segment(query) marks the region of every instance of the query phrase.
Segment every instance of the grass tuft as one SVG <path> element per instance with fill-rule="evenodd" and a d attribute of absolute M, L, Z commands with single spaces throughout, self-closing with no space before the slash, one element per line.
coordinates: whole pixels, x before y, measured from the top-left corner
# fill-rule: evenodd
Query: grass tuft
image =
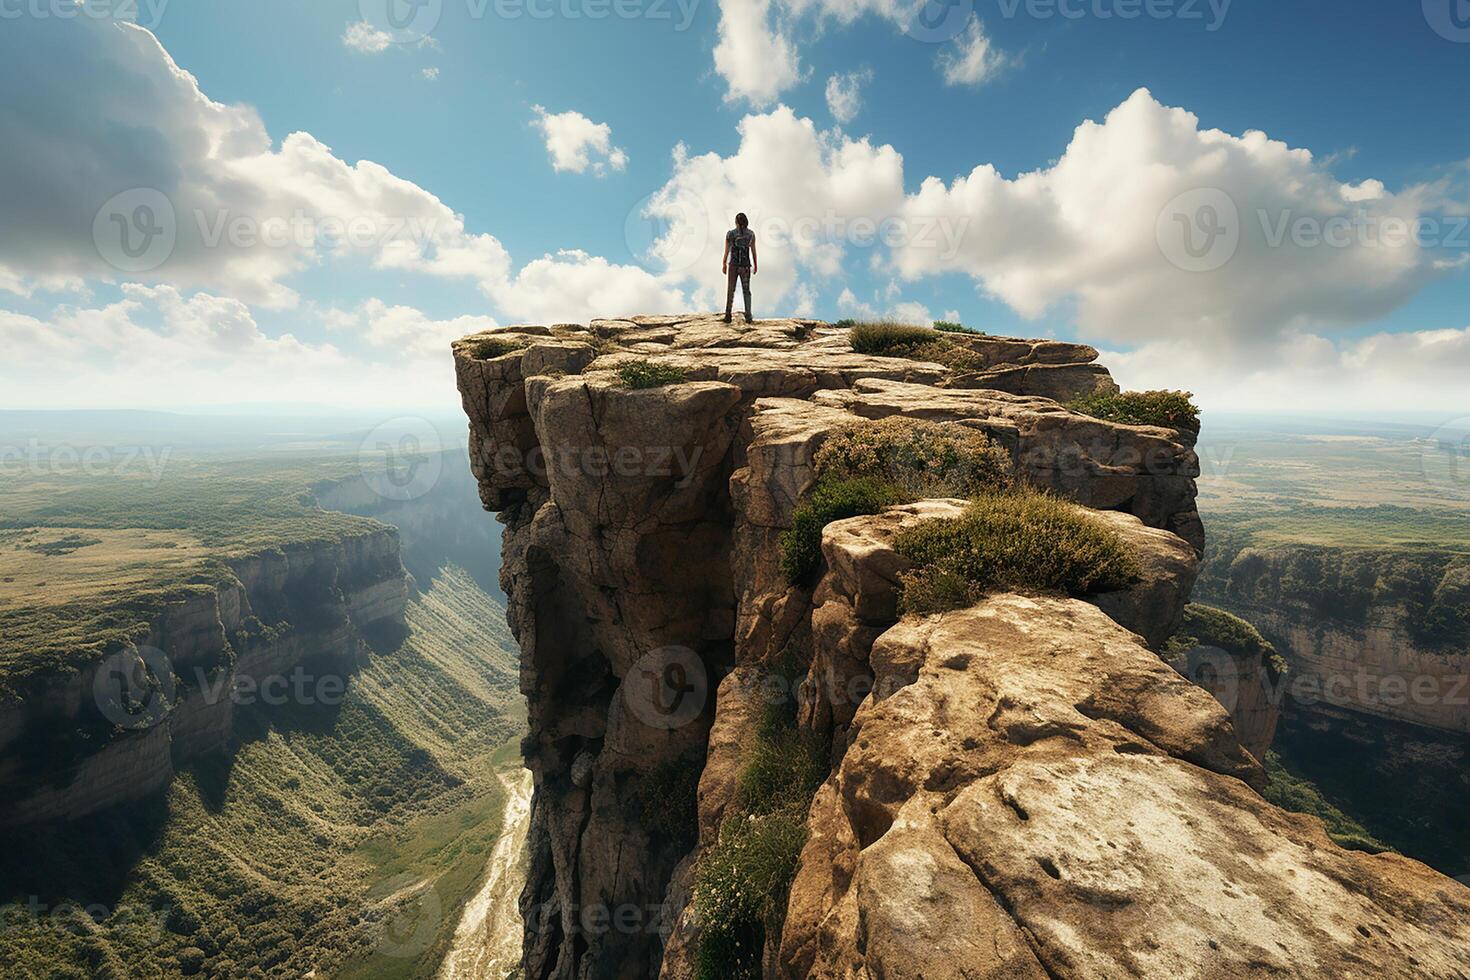
<path fill-rule="evenodd" d="M 631 389 L 648 389 L 683 382 L 686 376 L 685 369 L 674 365 L 659 364 L 646 360 L 635 360 L 623 364 L 617 367 L 615 372 L 621 385 Z"/>
<path fill-rule="evenodd" d="M 476 341 L 469 345 L 469 351 L 475 359 L 486 360 L 525 350 L 528 345 L 523 341 L 494 337 L 487 337 Z"/>
<path fill-rule="evenodd" d="M 1116 393 L 1096 393 L 1083 396 L 1068 403 L 1067 407 L 1073 411 L 1100 419 L 1133 425 L 1150 425 L 1197 433 L 1200 429 L 1199 410 L 1193 403 L 1190 392 L 1157 390 L 1153 391 L 1131 391 Z"/>
<path fill-rule="evenodd" d="M 856 353 L 908 357 L 911 349 L 925 344 L 943 341 L 936 330 L 908 324 L 880 321 L 855 323 L 850 329 L 849 337 L 852 348 Z"/>
<path fill-rule="evenodd" d="M 958 322 L 939 320 L 941 321 L 934 321 L 932 325 L 934 330 L 946 333 L 958 333 L 965 334 L 984 335 L 984 331 L 980 331 L 966 326 Z"/>
<path fill-rule="evenodd" d="M 1138 566 L 1116 533 L 1060 499 L 1035 492 L 984 495 L 975 499 L 960 517 L 930 520 L 901 533 L 895 543 L 896 551 L 916 565 L 902 576 L 902 606 L 905 612 L 930 613 L 971 605 L 993 590 L 1023 590 L 1082 596 L 1124 589 L 1137 578 Z"/>
<path fill-rule="evenodd" d="M 818 476 L 839 479 L 872 477 L 890 480 L 915 497 L 934 496 L 968 497 L 1009 488 L 1013 482 L 1013 464 L 1009 453 L 979 430 L 959 425 L 950 425 L 898 417 L 857 423 L 832 435 L 815 454 L 814 465 Z"/>

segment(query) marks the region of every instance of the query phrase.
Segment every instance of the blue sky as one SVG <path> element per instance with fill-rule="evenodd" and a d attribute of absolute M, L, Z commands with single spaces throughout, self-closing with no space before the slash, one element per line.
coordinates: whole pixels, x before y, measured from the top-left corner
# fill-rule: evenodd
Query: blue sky
<path fill-rule="evenodd" d="M 547 0 L 536 17 L 509 1 L 428 0 L 432 31 L 390 42 L 375 1 L 140 4 L 137 19 L 156 35 L 159 51 L 105 20 L 57 17 L 62 0 L 24 0 L 0 19 L 0 75 L 8 75 L 0 122 L 22 136 L 0 155 L 0 192 L 26 213 L 0 233 L 0 330 L 9 347 L 75 370 L 44 385 L 45 368 L 12 377 L 4 407 L 107 406 L 140 397 L 116 375 L 154 365 L 178 382 L 146 394 L 150 407 L 372 399 L 394 370 L 412 373 L 403 402 L 448 402 L 442 341 L 458 329 L 713 305 L 721 286 L 716 243 L 734 205 L 753 211 L 759 231 L 807 206 L 842 219 L 929 221 L 937 215 L 963 222 L 964 254 L 941 257 L 826 235 L 798 247 L 771 225 L 756 286 L 757 314 L 947 316 L 993 332 L 1083 338 L 1104 348 L 1124 384 L 1195 388 L 1208 408 L 1267 408 L 1338 397 L 1344 385 L 1456 411 L 1470 355 L 1470 232 L 1455 225 L 1469 211 L 1464 93 L 1470 78 L 1470 41 L 1435 3 L 1064 1 L 988 0 L 933 10 L 958 28 L 921 42 L 908 0 L 619 0 L 634 16 L 608 15 L 612 0 Z M 403 181 L 416 190 L 410 213 L 459 215 L 463 227 L 418 258 L 375 245 L 346 253 L 178 250 L 159 267 L 133 273 L 97 264 L 93 235 L 67 237 L 114 194 L 158 185 L 182 214 L 304 206 L 349 217 Z M 1240 212 L 1242 248 L 1222 269 L 1180 270 L 1154 236 L 1159 210 L 1194 188 L 1223 189 Z M 1255 242 L 1282 216 L 1321 223 L 1356 212 L 1370 226 L 1425 215 L 1439 222 L 1426 248 Z M 221 149 L 199 150 L 217 115 L 170 82 L 127 87 L 129 77 L 165 77 L 167 58 L 192 75 L 205 104 L 240 110 Z M 637 254 L 651 228 L 700 243 L 695 260 Z M 149 134 L 158 174 L 108 147 L 106 133 Z M 85 205 L 47 215 L 48 181 L 86 184 Z M 140 339 L 151 360 L 93 356 L 99 337 Z M 94 165 L 42 169 L 39 148 Z M 314 149 L 292 154 L 283 144 L 290 133 L 308 134 Z M 827 94 L 837 82 L 854 94 L 844 106 Z M 1079 138 L 1087 120 L 1102 127 L 1095 141 Z M 653 226 L 636 209 L 653 193 Z M 554 167 L 557 133 L 570 156 Z M 710 212 L 690 224 L 691 201 Z"/>

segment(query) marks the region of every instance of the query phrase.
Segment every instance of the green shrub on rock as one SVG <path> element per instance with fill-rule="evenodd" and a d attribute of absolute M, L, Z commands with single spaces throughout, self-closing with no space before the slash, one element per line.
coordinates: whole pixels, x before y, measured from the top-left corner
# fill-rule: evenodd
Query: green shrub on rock
<path fill-rule="evenodd" d="M 968 497 L 1011 487 L 1013 466 L 1010 454 L 981 431 L 960 425 L 945 425 L 895 416 L 887 419 L 853 425 L 831 436 L 815 454 L 814 465 L 819 476 L 834 478 L 880 477 L 894 482 L 916 496 Z"/>
<path fill-rule="evenodd" d="M 866 477 L 846 480 L 819 480 L 795 510 L 792 528 L 781 535 L 781 567 L 791 582 L 809 582 L 822 563 L 820 544 L 823 529 L 833 521 L 880 512 L 884 507 L 910 501 L 912 497 L 891 481 Z"/>
<path fill-rule="evenodd" d="M 526 342 L 496 337 L 487 337 L 475 341 L 467 348 L 475 359 L 486 360 L 512 353 L 525 350 L 527 346 Z"/>
<path fill-rule="evenodd" d="M 686 379 L 686 373 L 684 369 L 675 365 L 660 364 L 645 360 L 633 360 L 618 366 L 615 371 L 619 382 L 622 386 L 633 389 L 646 389 L 680 383 Z"/>
<path fill-rule="evenodd" d="M 1200 427 L 1198 408 L 1193 403 L 1189 391 L 1132 391 L 1113 393 L 1099 392 L 1083 396 L 1068 403 L 1067 407 L 1073 411 L 1100 419 L 1133 425 L 1150 425 L 1197 433 Z"/>
<path fill-rule="evenodd" d="M 979 601 L 986 593 L 1001 590 L 1032 591 L 1084 596 L 1126 588 L 1138 575 L 1138 566 L 1117 533 L 1060 499 L 1034 492 L 978 496 L 959 517 L 926 521 L 901 533 L 895 541 L 895 551 L 915 564 L 913 569 L 901 576 L 902 606 L 905 612 L 928 613 L 963 607 Z"/>
<path fill-rule="evenodd" d="M 985 359 L 962 344 L 952 341 L 939 330 L 906 324 L 882 321 L 857 323 L 849 331 L 851 347 L 857 353 L 904 358 L 931 362 L 962 371 L 979 370 L 985 366 Z"/>
<path fill-rule="evenodd" d="M 984 332 L 968 327 L 961 323 L 950 321 L 934 321 L 932 325 L 934 330 L 947 333 L 961 333 L 968 334 L 983 335 Z"/>
<path fill-rule="evenodd" d="M 1010 489 L 1013 483 L 1013 465 L 1009 454 L 980 431 L 962 426 L 896 417 L 878 421 L 862 421 L 834 433 L 815 454 L 813 463 L 817 479 L 795 511 L 792 528 L 781 536 L 783 570 L 791 582 L 808 582 L 820 567 L 822 530 L 833 521 L 879 512 L 885 507 L 927 497 L 968 497 Z"/>

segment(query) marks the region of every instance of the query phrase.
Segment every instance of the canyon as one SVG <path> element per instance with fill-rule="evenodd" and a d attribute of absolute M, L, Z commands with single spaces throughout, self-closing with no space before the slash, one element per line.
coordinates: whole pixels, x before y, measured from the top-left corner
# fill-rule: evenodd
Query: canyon
<path fill-rule="evenodd" d="M 193 586 L 184 597 L 162 603 L 138 638 L 67 670 L 35 681 L 27 697 L 0 703 L 0 791 L 8 800 L 2 816 L 7 825 L 77 820 L 104 808 L 149 797 L 167 786 L 178 768 L 201 756 L 225 751 L 233 731 L 235 706 L 241 697 L 268 699 L 309 658 L 325 658 L 347 669 L 363 655 L 367 634 L 381 628 L 401 627 L 410 584 L 399 558 L 398 531 L 380 524 L 355 535 L 292 544 L 230 559 L 217 581 Z"/>
<path fill-rule="evenodd" d="M 1263 721 L 1227 709 L 1158 656 L 1183 619 L 1206 540 L 1195 502 L 1194 432 L 1111 422 L 1068 410 L 1067 400 L 1117 388 L 1086 345 L 957 334 L 942 341 L 951 363 L 854 351 L 847 330 L 800 318 L 728 326 L 705 315 L 504 328 L 455 342 L 455 365 L 482 502 L 504 525 L 502 578 L 531 724 L 522 752 L 534 778 L 522 967 L 527 978 L 1178 976 L 1357 975 L 1460 977 L 1470 970 L 1470 890 L 1412 859 L 1339 849 L 1314 818 L 1280 810 L 1261 798 Z M 916 569 L 897 544 L 909 530 L 963 514 L 964 500 L 923 499 L 827 523 L 814 579 L 783 569 L 784 544 L 817 477 L 817 455 L 842 434 L 893 418 L 986 439 L 1003 450 L 1016 483 L 1070 502 L 1068 514 L 1107 530 L 1136 564 L 1129 585 L 1074 597 L 998 590 L 963 609 L 905 613 L 903 588 Z M 736 960 L 717 960 L 723 908 L 711 900 L 716 867 L 780 816 L 751 810 L 745 780 L 764 738 L 772 705 L 794 709 L 795 738 L 820 747 L 822 777 L 798 816 L 799 858 L 768 909 L 741 908 Z M 1259 691 L 1240 701 L 1259 714 Z"/>

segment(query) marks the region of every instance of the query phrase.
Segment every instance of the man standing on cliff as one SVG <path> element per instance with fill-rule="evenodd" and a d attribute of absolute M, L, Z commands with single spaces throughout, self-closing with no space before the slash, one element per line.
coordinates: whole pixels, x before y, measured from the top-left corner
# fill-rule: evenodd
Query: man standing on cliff
<path fill-rule="evenodd" d="M 727 277 L 727 300 L 724 322 L 731 323 L 734 294 L 737 278 L 742 286 L 746 323 L 752 323 L 750 277 L 756 273 L 758 266 L 755 235 L 749 230 L 747 216 L 742 212 L 735 216 L 736 227 L 727 232 L 722 260 L 722 271 Z"/>

